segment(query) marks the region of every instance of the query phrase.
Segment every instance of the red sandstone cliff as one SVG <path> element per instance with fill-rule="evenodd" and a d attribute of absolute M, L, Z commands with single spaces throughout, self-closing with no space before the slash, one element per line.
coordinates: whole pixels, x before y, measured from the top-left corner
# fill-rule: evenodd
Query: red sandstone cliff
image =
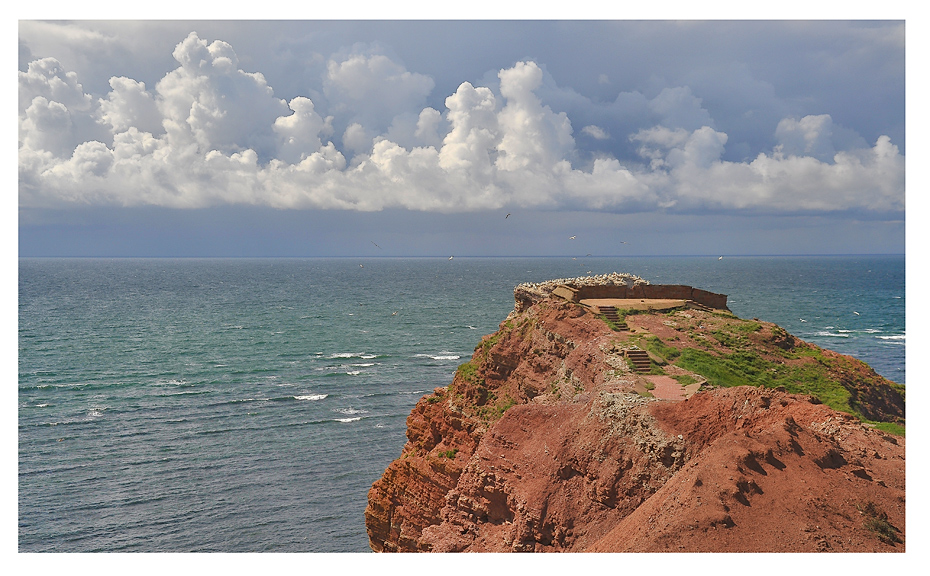
<path fill-rule="evenodd" d="M 471 361 L 461 366 L 451 384 L 421 399 L 408 417 L 408 444 L 371 489 L 365 515 L 371 546 L 374 551 L 792 551 L 904 551 L 905 534 L 904 438 L 882 432 L 809 396 L 752 386 L 705 389 L 683 400 L 648 392 L 656 378 L 634 372 L 623 356 L 625 349 L 656 337 L 670 350 L 695 346 L 721 356 L 735 349 L 749 350 L 775 367 L 818 367 L 862 417 L 904 423 L 903 391 L 854 359 L 817 349 L 762 321 L 751 325 L 730 315 L 688 310 L 627 316 L 631 332 L 617 332 L 584 307 L 552 298 L 525 304 L 478 345 Z M 666 378 L 680 377 L 692 392 L 703 377 L 657 357 Z M 726 332 L 747 337 L 740 345 Z"/>

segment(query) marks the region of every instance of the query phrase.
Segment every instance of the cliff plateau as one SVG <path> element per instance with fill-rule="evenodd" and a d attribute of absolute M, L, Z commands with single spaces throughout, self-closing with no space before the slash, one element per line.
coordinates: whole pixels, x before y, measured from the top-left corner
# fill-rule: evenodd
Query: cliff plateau
<path fill-rule="evenodd" d="M 862 362 L 801 341 L 774 324 L 686 303 L 661 310 L 621 310 L 621 322 L 608 320 L 599 310 L 540 291 L 517 287 L 515 308 L 494 334 L 482 338 L 471 360 L 460 366 L 451 384 L 420 399 L 407 419 L 407 444 L 370 490 L 365 515 L 371 548 L 376 551 L 491 552 L 518 551 L 555 552 L 886 552 L 905 551 L 905 456 L 903 387 L 881 377 Z M 649 355 L 648 370 L 631 362 L 634 350 Z"/>

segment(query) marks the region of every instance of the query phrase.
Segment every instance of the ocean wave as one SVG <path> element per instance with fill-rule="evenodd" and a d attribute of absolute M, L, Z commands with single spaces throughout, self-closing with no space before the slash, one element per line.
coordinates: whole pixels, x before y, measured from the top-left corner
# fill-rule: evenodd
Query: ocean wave
<path fill-rule="evenodd" d="M 348 415 L 361 414 L 368 413 L 368 410 L 360 409 L 355 409 L 351 408 L 342 408 L 334 409 L 334 411 L 343 414 Z"/>
<path fill-rule="evenodd" d="M 316 401 L 324 399 L 329 395 L 327 394 L 309 394 L 311 395 L 293 396 L 294 400 L 299 400 Z"/>
<path fill-rule="evenodd" d="M 813 333 L 816 336 L 823 337 L 850 338 L 850 333 L 845 333 L 841 330 L 836 333 L 821 331 Z"/>
<path fill-rule="evenodd" d="M 351 358 L 370 359 L 374 359 L 379 357 L 375 354 L 366 353 L 352 352 L 339 352 L 331 354 L 326 358 L 333 359 L 346 359 Z"/>
<path fill-rule="evenodd" d="M 350 371 L 346 372 L 347 375 L 354 376 L 360 375 L 362 372 L 359 370 L 353 370 L 355 371 Z"/>
<path fill-rule="evenodd" d="M 350 418 L 337 418 L 333 420 L 335 421 L 345 423 L 347 423 L 361 420 L 361 417 L 354 417 Z"/>
<path fill-rule="evenodd" d="M 905 340 L 906 336 L 902 334 L 902 335 L 881 336 L 877 336 L 877 338 L 884 340 Z"/>
<path fill-rule="evenodd" d="M 461 358 L 461 355 L 456 355 L 450 352 L 444 351 L 437 354 L 417 354 L 413 357 L 420 358 L 428 358 L 439 361 L 442 360 L 457 360 Z"/>

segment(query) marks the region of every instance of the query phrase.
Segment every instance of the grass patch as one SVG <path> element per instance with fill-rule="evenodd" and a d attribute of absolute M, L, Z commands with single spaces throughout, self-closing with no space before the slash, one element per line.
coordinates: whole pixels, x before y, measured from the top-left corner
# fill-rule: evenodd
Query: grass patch
<path fill-rule="evenodd" d="M 675 375 L 671 377 L 678 381 L 681 386 L 687 386 L 695 383 L 699 381 L 690 375 Z"/>
<path fill-rule="evenodd" d="M 680 356 L 681 352 L 676 348 L 665 344 L 662 340 L 655 336 L 651 336 L 639 343 L 643 348 L 659 357 L 663 358 L 670 362 L 673 361 Z"/>
<path fill-rule="evenodd" d="M 438 455 L 441 459 L 442 458 L 454 459 L 458 451 L 457 447 L 449 450 L 439 452 Z"/>
<path fill-rule="evenodd" d="M 905 426 L 900 424 L 888 422 L 878 422 L 868 421 L 869 424 L 873 425 L 875 429 L 897 436 L 905 437 Z"/>
<path fill-rule="evenodd" d="M 478 375 L 478 368 L 476 364 L 470 361 L 460 365 L 457 369 L 456 376 L 465 381 L 477 384 L 481 384 L 482 379 Z"/>
<path fill-rule="evenodd" d="M 827 368 L 819 363 L 808 363 L 792 367 L 768 361 L 751 352 L 736 352 L 728 355 L 716 356 L 702 350 L 684 349 L 676 364 L 690 371 L 705 377 L 711 385 L 725 387 L 744 385 L 753 385 L 771 388 L 783 387 L 791 393 L 812 395 L 831 408 L 844 412 L 853 414 L 862 419 L 863 415 L 850 405 L 850 394 L 843 386 L 827 377 Z"/>

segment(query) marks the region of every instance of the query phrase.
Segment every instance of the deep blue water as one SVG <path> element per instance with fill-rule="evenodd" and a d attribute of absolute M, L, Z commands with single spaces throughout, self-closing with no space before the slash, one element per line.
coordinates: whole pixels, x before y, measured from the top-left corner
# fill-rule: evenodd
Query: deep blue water
<path fill-rule="evenodd" d="M 281 552 L 368 552 L 363 514 L 368 489 L 404 446 L 406 417 L 420 395 L 449 383 L 457 366 L 469 358 L 481 336 L 493 332 L 513 306 L 512 289 L 518 283 L 617 271 L 634 273 L 654 283 L 680 283 L 728 294 L 730 309 L 739 316 L 776 322 L 800 338 L 862 359 L 891 380 L 905 383 L 905 275 L 904 256 L 862 257 L 595 258 L 318 259 L 97 259 L 21 259 L 19 263 L 19 551 L 24 552 L 166 551 Z"/>

